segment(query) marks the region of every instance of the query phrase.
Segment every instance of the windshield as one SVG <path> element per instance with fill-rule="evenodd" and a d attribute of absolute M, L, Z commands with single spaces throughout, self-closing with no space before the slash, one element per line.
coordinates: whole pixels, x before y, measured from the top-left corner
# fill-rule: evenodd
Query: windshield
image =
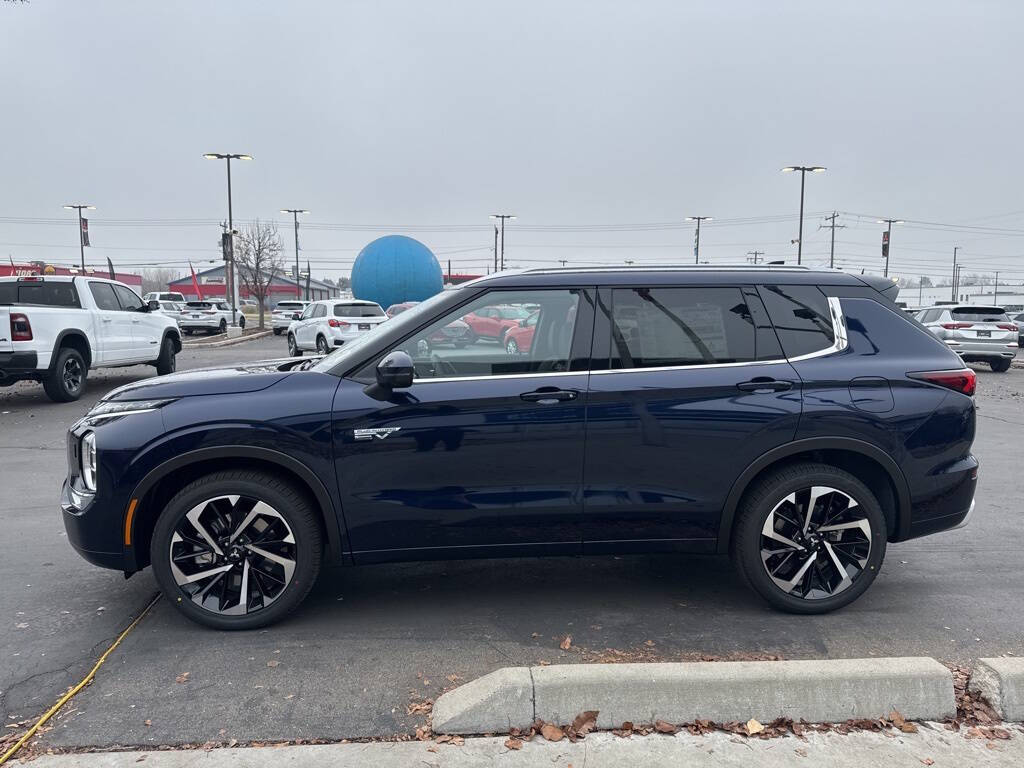
<path fill-rule="evenodd" d="M 1002 308 L 994 307 L 959 307 L 951 310 L 951 315 L 954 320 L 960 321 L 983 322 L 990 322 L 995 323 L 1008 321 L 1006 314 Z"/>
<path fill-rule="evenodd" d="M 412 329 L 421 324 L 433 312 L 433 308 L 443 299 L 463 290 L 464 286 L 453 290 L 441 291 L 430 298 L 410 308 L 381 326 L 401 332 Z M 372 333 L 365 333 L 348 342 L 342 347 L 336 349 L 327 355 L 309 369 L 320 372 L 328 372 L 338 364 L 347 358 L 357 359 L 361 353 L 361 349 L 374 341 L 379 330 Z"/>

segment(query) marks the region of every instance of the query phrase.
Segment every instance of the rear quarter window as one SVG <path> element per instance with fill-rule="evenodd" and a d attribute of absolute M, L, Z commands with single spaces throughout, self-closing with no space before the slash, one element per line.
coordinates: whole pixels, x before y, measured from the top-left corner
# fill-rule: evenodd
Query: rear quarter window
<path fill-rule="evenodd" d="M 82 307 L 75 286 L 70 282 L 46 282 L 28 283 L 12 281 L 0 283 L 0 305 L 23 304 L 77 308 Z"/>
<path fill-rule="evenodd" d="M 792 358 L 825 350 L 832 346 L 835 340 L 831 314 L 827 299 L 818 287 L 804 285 L 769 285 L 758 287 L 758 291 L 764 303 L 786 356 Z"/>

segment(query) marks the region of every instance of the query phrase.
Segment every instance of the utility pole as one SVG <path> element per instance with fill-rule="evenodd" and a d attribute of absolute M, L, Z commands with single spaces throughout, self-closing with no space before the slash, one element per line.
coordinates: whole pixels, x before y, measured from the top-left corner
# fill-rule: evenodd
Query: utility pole
<path fill-rule="evenodd" d="M 95 210 L 95 206 L 86 204 L 69 204 L 62 207 L 69 210 L 73 209 L 78 211 L 79 237 L 81 262 L 81 268 L 83 275 L 85 272 L 84 247 L 85 232 L 84 234 L 82 211 L 83 209 L 90 210 Z"/>
<path fill-rule="evenodd" d="M 954 281 L 954 291 L 955 291 L 953 299 L 955 301 L 959 301 L 960 279 L 960 273 L 963 267 L 962 263 L 956 266 Z"/>
<path fill-rule="evenodd" d="M 997 271 L 995 272 L 994 295 L 993 304 L 998 306 L 998 302 L 999 272 Z"/>
<path fill-rule="evenodd" d="M 923 305 L 923 276 L 919 276 L 919 300 L 918 304 L 919 308 Z"/>
<path fill-rule="evenodd" d="M 829 228 L 831 232 L 830 261 L 830 268 L 834 268 L 835 236 L 835 230 L 838 228 L 845 228 L 846 225 L 841 225 L 835 224 L 838 214 L 835 210 L 831 216 L 823 217 L 831 223 L 827 225 L 820 225 L 819 228 Z"/>
<path fill-rule="evenodd" d="M 492 219 L 500 219 L 501 223 L 501 247 L 500 251 L 501 257 L 500 262 L 501 270 L 505 269 L 504 260 L 504 244 L 505 220 L 514 220 L 518 217 L 514 215 L 506 214 L 494 214 L 489 217 Z"/>
<path fill-rule="evenodd" d="M 231 297 L 232 318 L 231 325 L 237 326 L 237 314 L 236 305 L 237 287 L 235 278 L 233 238 L 235 233 L 233 226 L 231 171 L 231 159 L 252 160 L 252 156 L 246 154 L 232 153 L 207 153 L 203 155 L 207 159 L 225 160 L 227 168 L 228 220 L 228 228 L 232 246 L 231 253 L 231 259 L 226 263 L 227 274 L 226 289 L 230 289 Z"/>
<path fill-rule="evenodd" d="M 299 249 L 298 226 L 297 215 L 301 213 L 309 215 L 310 211 L 302 209 L 281 209 L 280 213 L 289 213 L 293 214 L 295 254 L 295 271 L 296 293 L 297 299 L 300 294 L 301 288 L 299 281 L 299 274 L 300 270 L 299 263 Z M 310 298 L 306 296 L 307 302 Z"/>
<path fill-rule="evenodd" d="M 957 259 L 957 253 L 960 248 L 961 247 L 957 246 L 953 248 L 953 278 L 951 294 L 951 301 L 956 301 L 957 289 L 957 278 L 958 274 Z"/>
<path fill-rule="evenodd" d="M 494 229 L 494 272 L 498 272 L 498 228 L 495 224 Z"/>
<path fill-rule="evenodd" d="M 695 265 L 700 263 L 699 255 L 701 222 L 705 220 L 712 220 L 712 217 L 706 216 L 692 216 L 685 219 L 688 221 L 696 221 L 695 250 Z"/>
<path fill-rule="evenodd" d="M 757 265 L 759 257 L 765 255 L 764 251 L 753 250 L 755 251 L 747 252 L 747 256 L 753 258 L 751 259 L 748 258 L 748 261 L 752 261 L 753 265 Z"/>
<path fill-rule="evenodd" d="M 876 223 L 887 223 L 887 228 L 883 236 L 882 252 L 885 259 L 884 276 L 888 276 L 890 256 L 891 226 L 894 224 L 904 224 L 903 220 L 893 219 L 879 219 Z"/>

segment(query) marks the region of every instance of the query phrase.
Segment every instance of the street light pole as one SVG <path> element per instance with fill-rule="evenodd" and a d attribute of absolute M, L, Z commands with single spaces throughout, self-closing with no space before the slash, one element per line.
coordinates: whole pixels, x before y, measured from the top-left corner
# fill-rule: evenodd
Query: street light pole
<path fill-rule="evenodd" d="M 886 223 L 887 227 L 885 235 L 884 252 L 885 259 L 884 276 L 888 276 L 890 258 L 891 244 L 891 226 L 894 224 L 904 224 L 903 220 L 891 219 L 879 219 L 876 223 Z"/>
<path fill-rule="evenodd" d="M 787 166 L 780 170 L 785 173 L 799 171 L 801 175 L 800 200 L 799 228 L 798 237 L 798 266 L 802 261 L 802 235 L 804 211 L 805 176 L 807 172 L 817 173 L 826 171 L 826 167 L 814 166 Z"/>
<path fill-rule="evenodd" d="M 82 209 L 95 210 L 95 206 L 86 204 L 69 204 L 62 207 L 65 209 L 72 209 L 77 210 L 81 265 L 81 269 L 84 275 L 85 270 L 84 249 L 84 239 Z"/>
<path fill-rule="evenodd" d="M 493 214 L 489 217 L 492 219 L 501 219 L 501 233 L 500 256 L 500 266 L 501 270 L 504 270 L 504 246 L 505 224 L 505 220 L 514 220 L 518 217 L 514 215 L 504 214 Z"/>
<path fill-rule="evenodd" d="M 231 168 L 231 159 L 252 160 L 252 156 L 246 154 L 230 153 L 207 153 L 203 155 L 207 159 L 222 159 L 226 161 L 227 171 L 228 217 L 228 225 L 229 235 L 232 239 L 231 260 L 227 262 L 226 267 L 227 274 L 226 289 L 230 289 L 231 297 L 232 320 L 230 325 L 237 326 L 236 307 L 237 288 L 235 279 L 234 260 L 234 235 L 232 201 Z"/>
<path fill-rule="evenodd" d="M 688 221 L 695 221 L 696 223 L 695 261 L 695 264 L 699 264 L 700 230 L 702 220 L 712 220 L 712 217 L 706 216 L 692 216 L 685 219 Z"/>
<path fill-rule="evenodd" d="M 953 277 L 951 289 L 951 301 L 956 301 L 957 289 L 958 266 L 957 263 L 957 253 L 961 246 L 956 246 L 953 250 Z"/>
<path fill-rule="evenodd" d="M 300 268 L 299 265 L 299 247 L 298 228 L 297 215 L 301 213 L 309 215 L 310 211 L 302 209 L 281 209 L 280 213 L 291 213 L 293 216 L 294 234 L 295 250 L 295 281 L 297 290 L 296 294 L 298 299 L 300 290 L 299 275 Z M 304 298 L 308 301 L 309 299 L 308 295 Z"/>

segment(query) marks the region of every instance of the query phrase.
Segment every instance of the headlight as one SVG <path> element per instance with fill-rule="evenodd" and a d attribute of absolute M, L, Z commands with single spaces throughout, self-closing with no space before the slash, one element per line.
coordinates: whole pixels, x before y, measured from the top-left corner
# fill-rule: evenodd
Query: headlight
<path fill-rule="evenodd" d="M 86 415 L 87 419 L 102 418 L 152 411 L 171 403 L 174 399 L 129 401 L 102 401 L 96 404 Z"/>
<path fill-rule="evenodd" d="M 83 483 L 87 490 L 92 491 L 96 491 L 97 463 L 96 440 L 96 433 L 92 431 L 88 431 L 81 439 L 80 454 L 81 476 Z"/>

